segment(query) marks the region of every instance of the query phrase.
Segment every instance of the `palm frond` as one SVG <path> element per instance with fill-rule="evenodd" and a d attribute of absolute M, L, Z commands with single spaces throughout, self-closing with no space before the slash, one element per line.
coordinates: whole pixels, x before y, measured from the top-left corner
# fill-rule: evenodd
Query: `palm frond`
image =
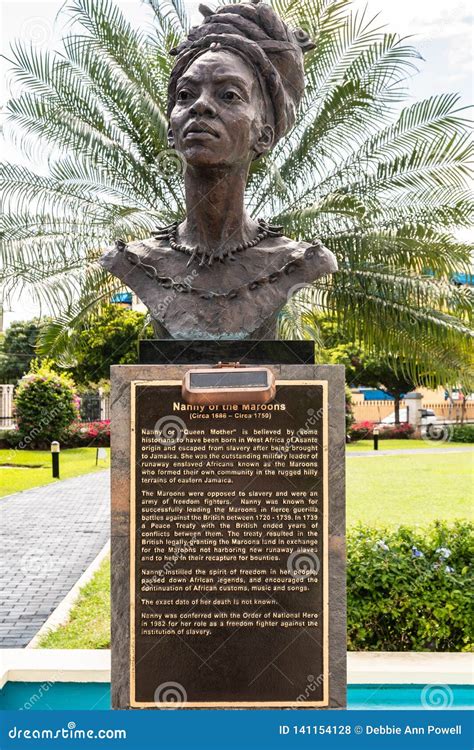
<path fill-rule="evenodd" d="M 380 330 L 384 331 L 385 342 L 384 351 L 387 357 L 403 359 L 415 382 L 428 371 L 432 373 L 431 386 L 468 378 L 473 337 L 472 324 L 472 292 L 435 279 L 377 266 L 367 266 L 359 269 L 342 269 L 335 280 L 317 282 L 301 292 L 297 300 L 288 304 L 289 309 L 280 321 L 281 333 L 286 337 L 311 338 L 311 332 L 318 329 L 317 317 L 323 313 L 333 319 L 349 340 L 362 343 L 368 352 L 379 352 Z"/>
<path fill-rule="evenodd" d="M 280 314 L 281 335 L 313 339 L 322 352 L 318 320 L 322 311 L 369 350 L 407 361 L 414 374 L 430 370 L 438 381 L 468 377 L 472 302 L 470 293 L 450 283 L 455 273 L 470 273 L 470 246 L 457 238 L 458 230 L 472 223 L 472 193 L 469 182 L 472 147 L 469 122 L 456 94 L 439 94 L 398 109 L 421 57 L 412 45 L 363 12 L 353 12 L 352 0 L 272 0 L 272 5 L 291 26 L 303 28 L 315 42 L 315 48 L 305 55 L 306 89 L 294 128 L 268 156 L 253 164 L 246 194 L 250 213 L 282 224 L 287 235 L 308 240 L 318 236 L 336 255 L 341 269 L 333 278 L 321 280 L 298 294 Z M 71 359 L 76 334 L 121 285 L 95 263 L 102 250 L 118 235 L 128 239 L 146 237 L 155 223 L 168 223 L 184 213 L 182 174 L 161 166 L 168 156 L 166 104 L 168 79 L 173 61 L 168 53 L 190 28 L 183 0 L 147 0 L 154 29 L 135 29 L 112 0 L 71 0 L 63 12 L 72 22 L 56 52 L 43 51 L 24 42 L 14 44 L 8 56 L 19 92 L 6 105 L 5 132 L 22 155 L 48 164 L 42 172 L 14 164 L 0 165 L 0 190 L 4 211 L 0 224 L 0 283 L 4 298 L 25 290 L 54 317 L 41 336 L 43 350 Z"/>

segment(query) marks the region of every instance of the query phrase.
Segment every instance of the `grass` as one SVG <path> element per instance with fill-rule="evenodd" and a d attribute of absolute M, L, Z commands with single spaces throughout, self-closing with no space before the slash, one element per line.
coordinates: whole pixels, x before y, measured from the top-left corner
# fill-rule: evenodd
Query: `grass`
<path fill-rule="evenodd" d="M 51 455 L 49 451 L 18 450 L 8 449 L 0 451 L 0 497 L 34 487 L 60 481 L 52 478 Z M 62 450 L 60 454 L 60 480 L 99 470 L 109 467 L 110 463 L 109 449 L 107 449 L 107 460 L 100 460 L 96 467 L 96 448 L 79 448 Z M 1 464 L 10 464 L 19 465 L 19 468 L 12 468 L 2 467 Z M 21 464 L 35 467 L 39 468 L 21 468 Z"/>
<path fill-rule="evenodd" d="M 406 450 L 429 449 L 440 449 L 444 448 L 449 449 L 453 448 L 468 447 L 467 443 L 442 442 L 422 440 L 420 439 L 379 439 L 379 450 Z M 351 443 L 346 446 L 349 453 L 353 451 L 373 450 L 373 439 L 362 440 Z"/>
<path fill-rule="evenodd" d="M 101 649 L 110 647 L 110 558 L 106 558 L 103 562 L 90 581 L 84 586 L 76 603 L 72 609 L 67 623 L 55 630 L 45 634 L 40 641 L 39 648 L 64 649 Z"/>
<path fill-rule="evenodd" d="M 358 522 L 374 526 L 395 527 L 400 525 L 425 526 L 438 519 L 449 521 L 472 518 L 474 453 L 418 455 L 414 452 L 406 455 L 371 457 L 347 457 L 347 524 L 352 525 Z"/>
<path fill-rule="evenodd" d="M 51 455 L 49 451 L 40 451 L 7 449 L 0 451 L 0 493 L 0 497 L 34 487 L 58 481 L 51 476 Z M 96 467 L 96 448 L 78 448 L 63 450 L 60 455 L 60 478 L 65 479 L 109 467 L 110 463 L 109 449 L 107 449 L 107 461 L 101 460 Z M 401 440 L 384 440 L 379 442 L 379 450 L 409 450 L 423 448 L 445 448 L 468 447 L 464 443 L 432 443 L 421 440 Z M 355 451 L 373 451 L 373 440 L 362 440 L 347 446 L 348 453 Z M 6 463 L 19 465 L 26 464 L 36 468 L 6 468 L 1 465 Z"/>
<path fill-rule="evenodd" d="M 402 524 L 410 526 L 426 526 L 436 519 L 449 521 L 472 518 L 472 480 L 473 458 L 470 454 L 417 455 L 413 453 L 405 456 L 395 456 L 367 458 L 355 456 L 347 460 L 347 510 L 349 527 L 359 522 L 380 527 L 396 527 Z M 68 622 L 57 630 L 43 637 L 39 648 L 109 648 L 110 612 L 110 561 L 106 560 L 90 582 L 83 589 L 79 599 L 73 608 Z M 404 440 L 391 442 L 407 444 Z"/>

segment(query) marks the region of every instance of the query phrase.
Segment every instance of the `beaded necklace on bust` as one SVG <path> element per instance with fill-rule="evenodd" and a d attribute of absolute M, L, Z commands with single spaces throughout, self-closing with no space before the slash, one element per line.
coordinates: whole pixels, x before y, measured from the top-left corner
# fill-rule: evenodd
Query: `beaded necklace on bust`
<path fill-rule="evenodd" d="M 181 279 L 158 275 L 157 269 L 152 265 L 145 262 L 139 254 L 129 249 L 125 241 L 118 238 L 115 242 L 116 248 L 132 266 L 137 267 L 149 278 L 157 282 L 161 287 L 172 290 L 178 293 L 188 293 L 197 294 L 200 298 L 209 300 L 214 299 L 234 299 L 247 292 L 255 290 L 267 283 L 272 284 L 276 282 L 283 276 L 289 276 L 306 261 L 312 259 L 322 246 L 318 240 L 314 240 L 314 244 L 308 247 L 301 258 L 292 258 L 279 268 L 265 275 L 259 277 L 233 288 L 226 292 L 217 292 L 204 288 L 194 287 L 187 278 Z M 167 234 L 162 236 L 169 236 L 169 231 L 173 226 L 167 228 Z"/>
<path fill-rule="evenodd" d="M 167 239 L 169 244 L 172 249 L 186 254 L 191 256 L 187 264 L 187 268 L 195 258 L 201 258 L 199 266 L 207 265 L 212 266 L 214 260 L 222 262 L 227 259 L 231 261 L 235 260 L 235 254 L 255 246 L 268 237 L 280 237 L 283 233 L 283 227 L 277 227 L 271 226 L 263 219 L 258 220 L 259 228 L 258 232 L 253 240 L 249 240 L 240 244 L 233 248 L 227 248 L 215 249 L 209 252 L 200 248 L 199 246 L 189 247 L 177 241 L 178 222 L 176 221 L 166 227 L 160 228 L 151 234 L 157 239 Z"/>

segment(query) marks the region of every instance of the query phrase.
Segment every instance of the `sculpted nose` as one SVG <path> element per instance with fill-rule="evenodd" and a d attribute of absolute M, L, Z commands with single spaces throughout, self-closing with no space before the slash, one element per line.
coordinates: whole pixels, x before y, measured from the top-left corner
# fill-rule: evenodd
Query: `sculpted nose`
<path fill-rule="evenodd" d="M 191 114 L 201 115 L 215 116 L 215 109 L 210 98 L 203 92 L 200 97 L 193 103 L 190 110 Z"/>

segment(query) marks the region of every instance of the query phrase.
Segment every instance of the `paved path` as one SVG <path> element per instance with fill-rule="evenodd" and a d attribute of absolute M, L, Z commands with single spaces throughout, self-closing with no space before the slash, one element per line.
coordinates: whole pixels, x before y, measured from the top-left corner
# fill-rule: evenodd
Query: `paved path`
<path fill-rule="evenodd" d="M 446 448 L 442 448 L 399 449 L 387 450 L 384 449 L 375 451 L 373 450 L 355 451 L 351 450 L 346 450 L 346 456 L 351 457 L 366 457 L 389 456 L 408 455 L 412 456 L 419 455 L 449 454 L 470 453 L 474 455 L 474 451 L 472 447 Z"/>
<path fill-rule="evenodd" d="M 42 625 L 100 551 L 110 536 L 109 485 L 109 471 L 101 471 L 16 493 L 0 500 L 0 648 L 16 648 L 26 646 Z"/>

